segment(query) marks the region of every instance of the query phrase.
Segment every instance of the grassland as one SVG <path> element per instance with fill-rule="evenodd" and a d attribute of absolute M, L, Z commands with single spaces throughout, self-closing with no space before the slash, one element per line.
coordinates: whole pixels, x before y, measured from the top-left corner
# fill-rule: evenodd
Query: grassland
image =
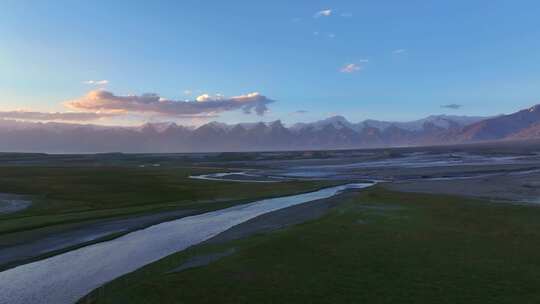
<path fill-rule="evenodd" d="M 277 196 L 309 191 L 332 184 L 327 182 L 259 183 L 247 185 L 243 183 L 206 181 L 189 179 L 189 175 L 223 171 L 228 169 L 217 168 L 177 167 L 173 168 L 153 167 L 99 166 L 85 167 L 61 166 L 57 167 L 25 166 L 0 166 L 0 192 L 26 195 L 33 203 L 31 207 L 21 212 L 0 216 L 0 235 L 32 229 L 112 217 L 125 216 L 177 209 L 186 209 L 204 211 L 221 208 L 259 198 Z"/>
<path fill-rule="evenodd" d="M 534 206 L 499 204 L 447 196 L 391 192 L 379 187 L 374 187 L 341 203 L 338 207 L 322 218 L 275 232 L 217 245 L 201 245 L 173 255 L 116 280 L 97 290 L 81 303 L 539 303 L 540 299 L 540 209 Z M 205 266 L 174 273 L 169 272 L 193 257 L 211 253 L 225 252 L 232 248 L 235 253 Z"/>

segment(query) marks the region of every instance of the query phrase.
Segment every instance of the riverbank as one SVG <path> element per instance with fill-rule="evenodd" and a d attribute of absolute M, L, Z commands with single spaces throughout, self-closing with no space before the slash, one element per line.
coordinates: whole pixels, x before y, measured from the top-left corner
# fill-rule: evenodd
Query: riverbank
<path fill-rule="evenodd" d="M 540 301 L 540 294 L 538 290 L 540 265 L 537 258 L 540 253 L 540 208 L 532 206 L 490 203 L 485 201 L 452 196 L 391 192 L 380 185 L 341 199 L 339 205 L 321 217 L 296 225 L 263 233 L 256 233 L 244 238 L 225 238 L 220 242 L 209 242 L 172 255 L 107 284 L 84 299 L 81 303 L 149 303 L 161 302 L 186 303 L 416 303 L 532 303 Z M 207 257 L 208 263 L 198 263 L 197 257 Z M 258 217 L 258 222 L 271 215 Z"/>
<path fill-rule="evenodd" d="M 116 219 L 99 220 L 86 223 L 71 224 L 67 227 L 56 227 L 57 229 L 47 229 L 40 234 L 35 231 L 10 234 L 0 236 L 0 271 L 24 264 L 73 250 L 96 243 L 113 239 L 133 231 L 146 228 L 160 223 L 198 214 L 204 213 L 206 211 L 200 210 L 186 209 L 188 210 L 176 210 L 145 215 Z M 262 215 L 232 228 L 207 241 L 216 242 L 246 237 L 256 233 L 268 232 L 323 216 L 329 209 L 338 205 L 340 200 L 356 190 L 351 189 L 334 197 L 287 208 L 282 211 L 277 211 Z"/>
<path fill-rule="evenodd" d="M 83 296 L 98 286 L 164 257 L 206 240 L 234 226 L 263 214 L 291 206 L 332 196 L 348 188 L 360 188 L 370 186 L 371 184 L 332 187 L 297 195 L 262 200 L 248 204 L 215 211 L 163 223 L 130 233 L 110 241 L 95 244 L 42 260 L 0 272 L 0 300 L 12 303 L 69 303 Z M 50 273 L 63 273 L 58 277 L 50 277 Z M 23 291 L 20 286 L 28 286 Z"/>
<path fill-rule="evenodd" d="M 346 201 L 357 195 L 363 189 L 350 189 L 331 197 L 293 206 L 286 208 L 261 215 L 231 228 L 202 243 L 203 244 L 219 244 L 231 241 L 246 238 L 258 234 L 264 234 L 268 233 L 291 226 L 317 219 L 325 215 L 333 209 L 338 207 Z"/>
<path fill-rule="evenodd" d="M 194 174 L 213 172 L 217 169 L 199 168 L 170 168 L 154 167 L 150 168 L 88 167 L 9 167 L 0 169 L 0 191 L 24 193 L 28 195 L 4 195 L 0 197 L 19 202 L 23 199 L 32 198 L 32 205 L 15 213 L 0 214 L 0 270 L 2 270 L 95 243 L 112 239 L 135 230 L 142 229 L 152 225 L 186 216 L 217 210 L 265 198 L 303 193 L 334 185 L 337 182 L 314 181 L 265 184 L 261 183 L 253 184 L 246 188 L 245 184 L 230 182 L 193 180 L 188 177 Z"/>
<path fill-rule="evenodd" d="M 108 240 L 122 235 L 131 231 L 142 229 L 155 224 L 199 213 L 203 211 L 191 210 L 178 210 L 139 216 L 134 216 L 127 218 L 100 220 L 67 225 L 64 227 L 55 227 L 55 229 L 44 229 L 41 231 L 27 231 L 0 236 L 0 271 L 33 261 L 79 248 L 96 242 Z"/>
<path fill-rule="evenodd" d="M 427 179 L 404 181 L 383 184 L 387 189 L 393 191 L 422 193 L 456 195 L 483 199 L 492 201 L 505 202 L 516 204 L 523 203 L 540 204 L 540 170 L 532 170 L 512 172 L 502 174 L 488 175 L 475 178 L 460 179 L 444 178 L 431 180 Z"/>

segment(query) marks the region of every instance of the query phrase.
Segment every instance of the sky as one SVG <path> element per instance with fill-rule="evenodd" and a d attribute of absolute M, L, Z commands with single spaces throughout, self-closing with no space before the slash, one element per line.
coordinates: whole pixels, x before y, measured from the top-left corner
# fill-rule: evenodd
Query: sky
<path fill-rule="evenodd" d="M 342 115 L 353 122 L 370 119 L 398 121 L 418 119 L 431 114 L 480 115 L 484 116 L 513 112 L 540 102 L 540 1 L 476 1 L 464 0 L 442 1 L 281 1 L 155 1 L 1 0 L 0 5 L 0 118 L 40 121 L 62 121 L 104 124 L 137 124 L 148 121 L 174 121 L 185 124 L 199 124 L 214 120 L 229 123 L 282 120 L 286 124 L 323 119 L 335 115 Z"/>

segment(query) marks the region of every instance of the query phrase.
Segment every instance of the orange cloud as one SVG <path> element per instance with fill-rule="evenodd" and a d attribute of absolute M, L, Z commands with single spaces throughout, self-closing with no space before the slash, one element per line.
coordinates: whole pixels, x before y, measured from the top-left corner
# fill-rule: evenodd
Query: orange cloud
<path fill-rule="evenodd" d="M 165 99 L 154 93 L 150 93 L 139 95 L 134 95 L 120 96 L 105 90 L 93 90 L 81 98 L 67 102 L 66 106 L 76 110 L 87 111 L 97 111 L 113 113 L 115 112 L 132 113 L 149 113 L 180 117 L 187 116 L 215 114 L 227 111 L 241 110 L 248 114 L 254 112 L 259 115 L 264 115 L 268 110 L 267 105 L 275 101 L 257 93 L 251 93 L 234 97 L 212 96 L 205 94 L 198 97 L 193 101 L 181 101 Z"/>

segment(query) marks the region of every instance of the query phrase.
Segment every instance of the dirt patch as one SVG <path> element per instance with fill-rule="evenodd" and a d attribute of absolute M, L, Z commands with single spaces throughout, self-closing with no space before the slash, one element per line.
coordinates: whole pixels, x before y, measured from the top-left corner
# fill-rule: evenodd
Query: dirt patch
<path fill-rule="evenodd" d="M 332 209 L 338 206 L 348 199 L 353 197 L 358 193 L 359 189 L 351 189 L 329 198 L 314 201 L 282 209 L 259 216 L 241 224 L 235 226 L 198 245 L 211 244 L 218 244 L 230 241 L 249 237 L 256 234 L 269 233 L 283 228 L 319 218 L 325 215 Z M 166 273 L 173 273 L 182 271 L 187 269 L 204 266 L 236 253 L 236 248 L 231 248 L 223 252 L 209 254 L 196 256 L 189 259 L 180 266 Z"/>
<path fill-rule="evenodd" d="M 203 244 L 214 244 L 227 242 L 233 240 L 244 238 L 261 233 L 267 233 L 290 226 L 319 218 L 325 215 L 332 209 L 338 206 L 349 198 L 353 197 L 361 190 L 352 189 L 329 198 L 314 201 L 286 208 L 259 216 L 248 221 L 233 227 L 202 243 Z"/>
<path fill-rule="evenodd" d="M 473 197 L 497 201 L 507 201 L 521 203 L 535 203 L 540 202 L 540 186 L 538 183 L 540 176 L 540 172 L 530 172 L 527 174 L 508 174 L 479 178 L 448 180 L 422 180 L 408 181 L 380 184 L 385 188 L 393 191 L 442 194 Z"/>
<path fill-rule="evenodd" d="M 189 269 L 208 265 L 209 264 L 220 259 L 231 255 L 236 252 L 236 248 L 230 248 L 226 250 L 227 251 L 196 256 L 189 259 L 184 263 L 178 267 L 171 270 L 166 273 L 174 273 Z"/>

